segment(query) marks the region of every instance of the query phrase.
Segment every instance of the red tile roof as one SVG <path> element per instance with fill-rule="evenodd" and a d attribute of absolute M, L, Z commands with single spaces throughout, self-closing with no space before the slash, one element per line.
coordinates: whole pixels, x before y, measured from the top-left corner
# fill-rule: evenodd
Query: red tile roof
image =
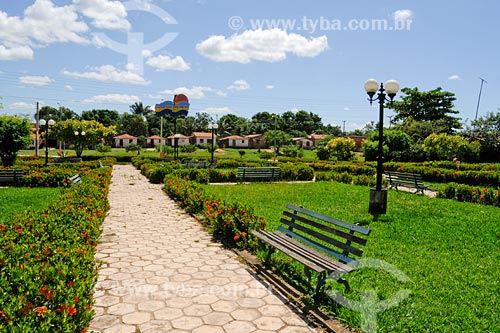
<path fill-rule="evenodd" d="M 123 135 L 115 136 L 114 139 L 128 139 L 130 140 L 137 139 L 137 137 L 127 134 L 121 134 Z"/>
<path fill-rule="evenodd" d="M 199 132 L 193 132 L 192 135 L 192 137 L 203 138 L 211 138 L 212 136 L 212 134 L 211 133 Z"/>

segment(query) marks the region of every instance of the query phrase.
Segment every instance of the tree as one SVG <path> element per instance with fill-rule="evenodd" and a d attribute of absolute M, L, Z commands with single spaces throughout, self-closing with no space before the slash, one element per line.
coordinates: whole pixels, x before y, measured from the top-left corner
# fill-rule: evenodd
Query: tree
<path fill-rule="evenodd" d="M 120 123 L 119 132 L 123 133 L 127 133 L 138 137 L 141 136 L 147 136 L 147 121 L 146 123 L 141 115 L 124 113 L 120 118 Z"/>
<path fill-rule="evenodd" d="M 462 134 L 465 137 L 470 141 L 478 141 L 480 144 L 480 162 L 500 162 L 500 112 L 494 113 L 491 112 L 486 115 L 472 122 L 472 126 L 466 129 Z"/>
<path fill-rule="evenodd" d="M 142 102 L 135 102 L 134 104 L 130 106 L 130 111 L 135 115 L 139 115 L 145 117 L 154 112 L 151 108 L 150 106 L 144 106 Z"/>
<path fill-rule="evenodd" d="M 339 137 L 329 141 L 325 146 L 326 150 L 330 153 L 330 156 L 335 156 L 338 160 L 345 161 L 351 160 L 354 155 L 354 151 L 356 144 L 354 140 L 350 138 Z"/>
<path fill-rule="evenodd" d="M 405 94 L 401 97 L 401 101 L 397 101 L 387 104 L 385 108 L 393 109 L 396 114 L 393 120 L 394 123 L 402 122 L 411 117 L 414 121 L 421 122 L 429 122 L 436 123 L 443 127 L 443 133 L 451 134 L 456 130 L 462 127 L 460 122 L 461 118 L 452 116 L 460 112 L 453 109 L 456 98 L 454 93 L 446 91 L 442 91 L 441 87 L 425 92 L 416 88 L 404 88 L 400 90 Z"/>
<path fill-rule="evenodd" d="M 84 148 L 90 145 L 96 145 L 102 141 L 102 139 L 115 134 L 116 131 L 114 126 L 106 127 L 94 120 L 89 121 L 85 120 L 69 120 L 58 122 L 53 126 L 52 131 L 59 140 L 68 142 L 74 145 L 75 149 L 76 157 L 81 157 Z"/>
<path fill-rule="evenodd" d="M 453 158 L 457 158 L 463 161 L 473 162 L 477 160 L 479 156 L 480 144 L 476 141 L 470 144 L 467 139 L 457 135 L 448 135 L 443 133 L 439 134 L 435 134 L 433 133 L 426 138 L 423 145 L 423 149 L 428 155 L 431 160 L 452 160 Z"/>
<path fill-rule="evenodd" d="M 280 130 L 274 131 L 275 130 L 270 130 L 266 132 L 265 132 L 263 136 L 263 140 L 265 140 L 269 145 L 274 146 L 274 142 L 276 142 L 276 153 L 278 156 L 280 147 L 290 144 L 292 140 L 291 136 L 285 132 Z"/>
<path fill-rule="evenodd" d="M 82 120 L 94 120 L 102 124 L 106 127 L 115 126 L 116 128 L 119 124 L 120 118 L 119 112 L 114 110 L 100 109 L 95 109 L 91 110 L 82 112 Z"/>
<path fill-rule="evenodd" d="M 26 119 L 14 116 L 0 115 L 0 156 L 3 166 L 12 166 L 16 160 L 18 151 L 28 147 L 31 141 L 30 134 L 31 136 L 30 126 L 31 128 L 30 122 Z"/>
<path fill-rule="evenodd" d="M 384 129 L 383 146 L 383 155 L 384 159 L 389 161 L 392 160 L 405 161 L 411 159 L 410 150 L 412 142 L 408 134 L 396 129 Z M 369 161 L 376 160 L 378 156 L 378 131 L 373 131 L 369 136 L 367 140 L 364 141 L 363 145 L 365 160 Z"/>

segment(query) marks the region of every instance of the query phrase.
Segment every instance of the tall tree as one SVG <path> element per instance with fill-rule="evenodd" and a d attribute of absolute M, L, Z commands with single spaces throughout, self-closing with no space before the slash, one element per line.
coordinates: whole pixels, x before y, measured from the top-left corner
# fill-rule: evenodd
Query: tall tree
<path fill-rule="evenodd" d="M 451 134 L 456 130 L 462 127 L 460 122 L 461 118 L 452 116 L 460 112 L 454 109 L 454 102 L 456 99 L 455 94 L 447 91 L 443 91 L 441 87 L 428 91 L 421 91 L 416 87 L 414 88 L 404 88 L 400 90 L 405 94 L 401 97 L 401 101 L 397 101 L 387 104 L 386 107 L 394 110 L 396 114 L 393 120 L 395 122 L 402 122 L 411 117 L 414 121 L 421 122 L 431 122 L 438 125 L 443 128 L 443 133 Z"/>
<path fill-rule="evenodd" d="M 0 115 L 0 158 L 4 166 L 9 166 L 13 165 L 17 157 L 18 151 L 28 147 L 31 141 L 30 134 L 31 134 L 30 127 L 31 127 L 30 122 L 26 119 L 14 116 Z"/>
<path fill-rule="evenodd" d="M 135 102 L 134 104 L 130 106 L 130 111 L 135 115 L 140 115 L 144 117 L 145 117 L 152 113 L 153 111 L 150 106 L 144 106 L 142 102 Z"/>
<path fill-rule="evenodd" d="M 128 113 L 124 113 L 120 118 L 120 123 L 119 132 L 123 133 L 127 133 L 138 137 L 143 136 L 147 136 L 148 131 L 147 130 L 147 122 L 145 122 L 142 116 L 137 114 L 132 115 Z"/>
<path fill-rule="evenodd" d="M 98 122 L 107 127 L 114 126 L 118 126 L 120 121 L 120 116 L 118 112 L 114 110 L 100 109 L 95 109 L 91 110 L 82 112 L 82 120 L 94 120 Z"/>

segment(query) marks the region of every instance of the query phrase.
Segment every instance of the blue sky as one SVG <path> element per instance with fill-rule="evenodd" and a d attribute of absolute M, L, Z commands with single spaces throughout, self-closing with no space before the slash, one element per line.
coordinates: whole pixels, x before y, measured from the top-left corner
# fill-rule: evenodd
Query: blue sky
<path fill-rule="evenodd" d="M 373 77 L 381 82 L 397 79 L 401 86 L 430 90 L 439 86 L 456 94 L 456 108 L 464 121 L 475 118 L 481 76 L 485 81 L 478 116 L 500 109 L 500 76 L 498 62 L 500 55 L 498 12 L 500 5 L 496 0 L 470 1 L 306 1 L 165 0 L 133 1 L 87 0 L 0 0 L 0 78 L 1 114 L 34 115 L 37 100 L 41 106 L 67 107 L 78 113 L 92 109 L 112 109 L 124 113 L 136 100 L 152 106 L 162 100 L 171 100 L 176 93 L 185 93 L 191 101 L 190 115 L 206 111 L 215 117 L 230 113 L 249 118 L 255 113 L 263 111 L 278 113 L 303 109 L 320 115 L 325 124 L 345 125 L 347 130 L 363 127 L 366 123 L 378 120 L 378 107 L 369 105 L 363 87 L 365 80 Z"/>

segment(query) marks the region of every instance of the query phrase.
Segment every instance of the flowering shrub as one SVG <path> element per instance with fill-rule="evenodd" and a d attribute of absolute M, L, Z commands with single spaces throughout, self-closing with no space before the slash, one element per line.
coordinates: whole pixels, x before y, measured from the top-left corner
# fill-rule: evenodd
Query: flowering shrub
<path fill-rule="evenodd" d="M 236 202 L 228 203 L 211 197 L 206 194 L 198 183 L 180 178 L 173 175 L 168 175 L 165 179 L 165 190 L 172 199 L 176 200 L 180 207 L 184 208 L 187 212 L 201 216 L 212 232 L 225 241 L 234 242 L 239 246 L 243 248 L 248 248 L 255 245 L 248 234 L 253 230 L 259 230 L 265 228 L 265 222 L 263 218 L 255 216 L 252 209 Z"/>
<path fill-rule="evenodd" d="M 45 208 L 17 215 L 0 224 L 0 288 L 0 332 L 82 332 L 87 328 L 92 318 L 93 288 L 97 280 L 96 263 L 94 256 L 101 225 L 109 208 L 107 197 L 111 173 L 110 168 L 79 170 L 82 180 L 79 184 L 65 188 L 59 200 Z"/>
<path fill-rule="evenodd" d="M 455 199 L 459 201 L 481 204 L 486 205 L 491 205 L 495 206 L 500 207 L 500 191 L 495 189 L 489 188 L 477 187 L 453 183 L 451 183 L 446 186 L 438 191 L 437 196 L 441 198 Z"/>

